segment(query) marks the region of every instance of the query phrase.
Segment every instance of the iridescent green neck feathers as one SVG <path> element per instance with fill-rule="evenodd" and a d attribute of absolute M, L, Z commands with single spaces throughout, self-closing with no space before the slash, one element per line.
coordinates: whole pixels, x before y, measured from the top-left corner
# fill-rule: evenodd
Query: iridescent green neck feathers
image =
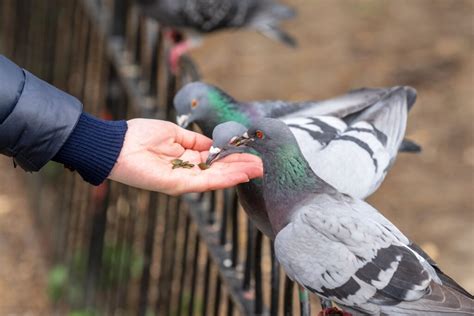
<path fill-rule="evenodd" d="M 250 123 L 250 120 L 246 114 L 240 109 L 236 103 L 232 98 L 221 91 L 213 90 L 208 92 L 208 97 L 209 103 L 217 117 L 217 125 L 229 121 L 234 121 L 239 123 L 248 127 Z"/>
<path fill-rule="evenodd" d="M 286 144 L 275 149 L 270 163 L 265 165 L 269 169 L 268 172 L 273 174 L 269 177 L 274 179 L 272 184 L 282 189 L 299 191 L 305 188 L 309 189 L 318 183 L 319 178 L 314 173 L 300 151 L 296 144 Z"/>

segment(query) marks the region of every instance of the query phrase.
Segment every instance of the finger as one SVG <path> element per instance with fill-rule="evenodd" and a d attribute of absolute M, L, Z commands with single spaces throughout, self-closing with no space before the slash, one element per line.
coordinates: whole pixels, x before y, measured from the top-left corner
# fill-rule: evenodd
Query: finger
<path fill-rule="evenodd" d="M 236 185 L 242 183 L 249 182 L 249 177 L 245 173 L 241 172 L 229 172 L 231 173 L 219 174 L 218 176 L 209 174 L 205 176 L 204 173 L 194 177 L 190 178 L 186 187 L 187 188 L 183 188 L 183 192 L 200 192 L 221 189 L 228 188 Z"/>
<path fill-rule="evenodd" d="M 230 173 L 224 176 L 218 177 L 211 177 L 208 183 L 208 189 L 206 190 L 216 190 L 223 189 L 235 186 L 242 183 L 246 183 L 250 181 L 249 176 L 248 178 L 247 174 L 240 172 L 236 172 L 238 173 Z"/>
<path fill-rule="evenodd" d="M 209 149 L 212 144 L 212 140 L 205 136 L 201 134 L 178 127 L 177 128 L 177 132 L 176 141 L 180 144 L 185 148 L 200 151 L 204 151 Z"/>
<path fill-rule="evenodd" d="M 263 176 L 263 167 L 261 163 L 257 162 L 235 162 L 237 163 L 227 164 L 221 168 L 215 170 L 216 175 L 214 176 L 219 176 L 224 173 L 224 174 L 229 173 L 238 173 L 242 172 L 246 174 L 250 179 Z M 213 168 L 209 169 L 210 170 Z"/>
<path fill-rule="evenodd" d="M 251 154 L 241 153 L 237 153 L 230 155 L 223 158 L 220 158 L 213 163 L 212 165 L 214 165 L 218 162 L 225 163 L 246 162 L 253 162 L 257 163 L 262 164 L 262 163 L 261 159 L 257 156 Z M 206 162 L 209 155 L 209 151 L 204 151 L 200 153 L 201 162 Z"/>
<path fill-rule="evenodd" d="M 194 169 L 180 170 L 174 170 L 173 175 L 175 178 L 173 189 L 169 193 L 174 195 L 192 192 L 200 192 L 228 188 L 238 184 L 248 182 L 251 178 L 262 177 L 263 169 L 259 163 L 235 163 L 231 166 L 227 165 L 227 168 L 216 168 L 213 170 L 209 169 L 204 171 Z M 182 181 L 184 177 L 186 180 Z"/>
<path fill-rule="evenodd" d="M 257 156 L 252 154 L 242 153 L 236 153 L 228 156 L 227 156 L 219 161 L 227 163 L 242 162 L 257 162 L 262 163 L 261 159 Z"/>
<path fill-rule="evenodd" d="M 216 170 L 220 172 L 237 171 L 241 171 L 245 172 L 247 168 L 252 168 L 252 173 L 248 175 L 252 178 L 261 177 L 263 173 L 263 164 L 260 158 L 256 156 L 249 154 L 233 154 L 222 159 L 212 164 L 208 170 L 211 172 L 215 172 Z M 208 152 L 201 152 L 201 161 L 204 162 L 206 161 L 208 156 Z"/>

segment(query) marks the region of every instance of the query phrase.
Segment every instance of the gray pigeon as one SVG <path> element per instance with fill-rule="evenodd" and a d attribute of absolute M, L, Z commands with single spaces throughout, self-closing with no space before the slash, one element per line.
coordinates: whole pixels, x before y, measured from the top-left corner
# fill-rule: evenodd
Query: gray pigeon
<path fill-rule="evenodd" d="M 218 125 L 230 121 L 235 121 L 247 127 L 265 117 L 290 119 L 295 118 L 322 116 L 332 116 L 341 119 L 348 125 L 365 110 L 383 99 L 396 88 L 381 88 L 377 89 L 365 88 L 351 91 L 347 94 L 323 101 L 305 101 L 301 102 L 273 101 L 240 102 L 219 88 L 202 82 L 194 82 L 186 85 L 177 93 L 174 99 L 174 104 L 177 115 L 177 124 L 185 128 L 192 123 L 196 123 L 207 137 L 211 137 L 213 129 Z M 406 92 L 406 100 L 407 110 L 411 109 L 416 100 L 416 90 L 410 87 L 402 87 Z M 418 152 L 421 147 L 408 140 L 404 140 L 400 148 L 401 151 Z"/>
<path fill-rule="evenodd" d="M 262 179 L 257 178 L 250 181 L 250 182 L 239 184 L 237 187 L 237 192 L 240 203 L 254 225 L 266 236 L 273 240 L 274 236 L 267 214 L 263 198 L 262 183 Z M 230 121 L 219 125 L 214 129 L 213 136 L 213 145 L 210 149 L 210 154 L 207 163 L 212 164 L 215 160 L 223 158 L 231 153 L 247 152 L 248 148 L 229 145 L 231 143 L 239 136 L 246 132 L 247 128 L 239 123 Z"/>
<path fill-rule="evenodd" d="M 334 116 L 307 116 L 299 117 L 295 115 L 284 116 L 280 119 L 287 124 L 296 138 L 304 155 L 315 173 L 340 191 L 353 197 L 364 199 L 371 194 L 379 187 L 393 163 L 403 139 L 406 127 L 409 89 L 402 87 L 396 87 L 391 89 L 374 104 L 350 116 L 349 124 L 345 120 Z M 213 133 L 213 145 L 210 150 L 209 163 L 216 159 L 243 150 L 237 146 L 232 146 L 232 139 L 247 128 L 236 122 L 228 122 L 216 127 Z"/>
<path fill-rule="evenodd" d="M 340 97 L 321 102 L 286 103 L 281 101 L 271 101 L 247 103 L 238 103 L 222 91 L 214 87 L 201 83 L 195 83 L 187 86 L 180 91 L 175 98 L 175 104 L 178 114 L 178 121 L 183 126 L 195 120 L 206 134 L 216 122 L 233 118 L 247 124 L 264 116 L 280 116 L 292 123 L 300 140 L 310 152 L 308 154 L 314 158 L 326 157 L 326 165 L 320 164 L 315 165 L 318 169 L 329 177 L 330 184 L 336 181 L 347 188 L 347 194 L 368 195 L 379 186 L 395 156 L 405 129 L 407 112 L 416 101 L 416 92 L 410 88 L 378 89 L 360 89 Z M 251 220 L 260 231 L 273 240 L 275 236 L 269 221 L 263 197 L 261 180 L 255 179 L 248 183 L 237 185 L 237 192 L 240 202 Z M 228 122 L 215 127 L 213 134 L 214 145 L 210 150 L 209 164 L 215 158 L 223 157 L 227 154 L 239 151 L 240 147 L 228 146 L 234 136 L 242 134 L 247 128 L 237 122 Z M 378 168 L 373 162 L 386 157 Z M 349 175 L 353 182 L 346 182 L 343 175 Z M 332 114 L 335 116 L 313 116 L 318 114 Z M 356 131 L 358 124 L 368 125 Z M 339 167 L 338 162 L 344 163 L 344 170 Z M 358 180 L 363 180 L 365 187 L 359 185 Z M 380 171 L 375 177 L 374 168 Z M 348 154 L 355 154 L 352 160 Z M 390 137 L 397 138 L 387 142 Z M 356 132 L 354 138 L 350 132 Z"/>
<path fill-rule="evenodd" d="M 279 28 L 280 21 L 289 19 L 295 16 L 294 10 L 273 0 L 138 0 L 139 5 L 142 7 L 144 13 L 166 26 L 193 31 L 197 33 L 205 33 L 230 28 L 247 28 L 256 30 L 266 36 L 280 41 L 290 46 L 295 46 L 296 42 L 291 36 L 287 34 Z"/>
<path fill-rule="evenodd" d="M 271 226 L 276 236 L 274 244 L 277 258 L 289 277 L 320 297 L 334 301 L 355 315 L 474 315 L 474 297 L 441 271 L 435 263 L 374 208 L 365 202 L 342 193 L 316 175 L 304 157 L 291 130 L 282 121 L 267 118 L 254 125 L 240 137 L 234 140 L 234 144 L 248 147 L 258 152 L 264 164 L 263 194 Z"/>

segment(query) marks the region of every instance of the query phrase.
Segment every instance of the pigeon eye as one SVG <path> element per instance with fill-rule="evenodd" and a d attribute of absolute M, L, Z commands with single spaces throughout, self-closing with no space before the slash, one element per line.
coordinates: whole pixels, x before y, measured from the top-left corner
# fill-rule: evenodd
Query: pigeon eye
<path fill-rule="evenodd" d="M 234 144 L 237 140 L 237 138 L 239 137 L 235 136 L 231 138 L 229 142 L 229 144 Z"/>
<path fill-rule="evenodd" d="M 264 134 L 262 131 L 258 130 L 257 130 L 255 134 L 257 138 L 262 139 L 263 139 L 265 135 Z"/>
<path fill-rule="evenodd" d="M 198 105 L 198 101 L 195 99 L 194 98 L 191 102 L 191 106 L 192 108 L 196 108 Z"/>

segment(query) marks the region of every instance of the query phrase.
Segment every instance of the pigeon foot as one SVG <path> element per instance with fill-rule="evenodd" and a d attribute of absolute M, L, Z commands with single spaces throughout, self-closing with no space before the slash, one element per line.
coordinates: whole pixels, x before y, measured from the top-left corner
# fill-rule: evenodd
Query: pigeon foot
<path fill-rule="evenodd" d="M 187 41 L 183 41 L 174 45 L 171 49 L 169 57 L 169 62 L 171 70 L 174 75 L 177 75 L 179 71 L 179 65 L 182 54 L 183 55 L 190 49 L 189 45 Z"/>

